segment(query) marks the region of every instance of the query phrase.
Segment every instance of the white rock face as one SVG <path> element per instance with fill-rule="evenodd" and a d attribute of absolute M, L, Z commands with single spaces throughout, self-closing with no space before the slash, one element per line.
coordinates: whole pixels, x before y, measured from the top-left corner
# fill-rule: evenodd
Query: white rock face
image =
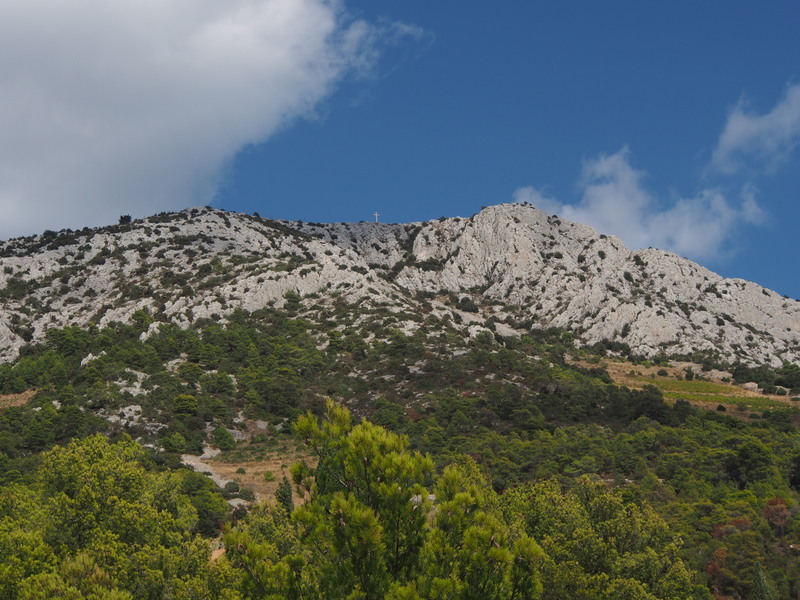
<path fill-rule="evenodd" d="M 332 224 L 279 222 L 206 208 L 158 215 L 123 226 L 56 232 L 0 243 L 0 361 L 12 360 L 26 340 L 41 341 L 49 329 L 127 321 L 143 308 L 157 321 L 144 335 L 151 335 L 163 321 L 186 325 L 199 318 L 222 320 L 236 308 L 251 310 L 298 301 L 307 306 L 329 303 L 334 299 L 381 307 L 398 314 L 419 311 L 423 298 L 437 317 L 463 322 L 473 335 L 491 317 L 496 330 L 506 336 L 532 328 L 558 327 L 571 330 L 579 343 L 624 342 L 638 355 L 688 354 L 698 350 L 718 352 L 728 358 L 775 364 L 800 359 L 800 304 L 750 282 L 725 279 L 682 257 L 652 249 L 631 252 L 614 236 L 601 236 L 587 226 L 563 221 L 525 204 L 492 206 L 469 218 L 451 218 L 411 224 Z M 412 334 L 417 324 L 401 320 L 397 328 Z M 445 305 L 450 295 L 459 301 L 457 307 Z"/>
<path fill-rule="evenodd" d="M 386 257 L 397 257 L 401 246 L 411 244 L 416 263 L 403 266 L 394 282 L 410 291 L 471 292 L 485 302 L 496 302 L 524 310 L 534 327 L 558 327 L 572 330 L 582 342 L 589 344 L 610 340 L 626 342 L 636 354 L 651 356 L 661 353 L 689 354 L 697 350 L 718 351 L 731 359 L 779 364 L 785 359 L 796 363 L 800 354 L 800 304 L 748 281 L 724 278 L 687 259 L 656 249 L 629 251 L 616 236 L 599 236 L 591 227 L 561 220 L 525 204 L 509 204 L 490 207 L 469 219 L 449 219 L 399 226 L 383 226 L 380 236 L 387 245 Z M 354 250 L 374 261 L 376 234 L 369 223 L 357 225 L 303 226 L 303 230 Z"/>

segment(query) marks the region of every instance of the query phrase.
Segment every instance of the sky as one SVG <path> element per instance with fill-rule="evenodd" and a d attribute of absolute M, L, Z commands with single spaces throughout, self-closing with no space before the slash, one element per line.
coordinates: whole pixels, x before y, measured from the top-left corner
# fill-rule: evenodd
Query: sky
<path fill-rule="evenodd" d="M 0 0 L 0 239 L 52 230 L 116 223 L 120 215 L 143 216 L 202 204 L 274 218 L 323 222 L 373 220 L 376 210 L 384 222 L 421 221 L 446 216 L 470 216 L 486 205 L 522 201 L 621 238 L 629 248 L 658 247 L 693 259 L 725 276 L 752 280 L 793 298 L 800 298 L 797 232 L 800 208 L 800 4 L 796 0 L 645 3 L 633 0 L 538 2 L 511 0 L 490 4 L 445 0 L 65 0 Z"/>

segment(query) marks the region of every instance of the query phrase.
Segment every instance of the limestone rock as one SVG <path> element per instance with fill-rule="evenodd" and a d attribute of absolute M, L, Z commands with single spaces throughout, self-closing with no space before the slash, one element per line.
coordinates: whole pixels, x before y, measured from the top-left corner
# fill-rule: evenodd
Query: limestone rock
<path fill-rule="evenodd" d="M 412 334 L 417 325 L 402 315 L 420 311 L 423 305 L 437 316 L 463 324 L 465 337 L 490 327 L 506 336 L 535 328 L 558 327 L 571 331 L 577 343 L 624 342 L 636 354 L 647 356 L 717 352 L 727 359 L 776 364 L 800 360 L 800 303 L 750 282 L 722 277 L 684 258 L 655 249 L 629 251 L 617 237 L 600 235 L 585 225 L 567 222 L 523 203 L 492 206 L 469 218 L 456 217 L 411 224 L 344 223 L 334 224 L 281 222 L 207 208 L 160 214 L 125 225 L 75 231 L 67 230 L 0 242 L 0 361 L 12 360 L 27 341 L 41 341 L 50 329 L 73 325 L 86 327 L 142 317 L 141 309 L 157 322 L 145 334 L 154 332 L 162 321 L 186 325 L 199 318 L 223 320 L 236 308 L 251 310 L 294 303 L 307 307 L 341 301 L 381 307 L 397 315 L 399 330 Z"/>

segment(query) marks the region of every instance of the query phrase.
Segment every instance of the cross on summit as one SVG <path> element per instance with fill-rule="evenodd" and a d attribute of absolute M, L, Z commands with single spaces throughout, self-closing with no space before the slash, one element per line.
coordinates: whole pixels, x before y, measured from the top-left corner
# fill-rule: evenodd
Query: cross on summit
<path fill-rule="evenodd" d="M 376 224 L 377 223 L 380 221 L 378 221 L 379 213 L 376 211 L 374 214 Z"/>

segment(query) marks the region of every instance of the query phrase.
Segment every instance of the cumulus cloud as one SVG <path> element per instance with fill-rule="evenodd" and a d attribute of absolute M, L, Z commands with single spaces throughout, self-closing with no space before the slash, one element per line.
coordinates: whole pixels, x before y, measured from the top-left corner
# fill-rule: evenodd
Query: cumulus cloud
<path fill-rule="evenodd" d="M 226 165 L 246 145 L 261 142 L 296 117 L 309 115 L 347 74 L 368 72 L 376 60 L 383 34 L 389 41 L 420 32 L 402 24 L 376 25 L 348 18 L 339 0 L 73 0 L 69 2 L 0 2 L 0 238 L 54 228 L 113 223 L 122 212 L 138 215 L 210 202 Z"/>
<path fill-rule="evenodd" d="M 668 209 L 659 210 L 657 200 L 643 185 L 644 173 L 633 168 L 630 163 L 630 153 L 626 147 L 614 154 L 601 156 L 585 162 L 579 184 L 582 199 L 576 204 L 564 204 L 532 187 L 521 187 L 514 192 L 514 201 L 527 202 L 549 213 L 556 214 L 569 220 L 588 224 L 603 233 L 617 235 L 631 248 L 657 247 L 696 259 L 713 259 L 723 253 L 738 225 L 747 223 L 754 224 L 763 221 L 764 215 L 756 200 L 757 191 L 751 184 L 744 187 L 736 204 L 729 201 L 718 189 L 707 189 L 689 198 L 681 198 Z"/>
<path fill-rule="evenodd" d="M 749 110 L 745 99 L 740 100 L 729 116 L 712 155 L 712 166 L 722 173 L 731 174 L 745 167 L 763 169 L 773 171 L 783 164 L 800 140 L 800 84 L 795 84 L 788 87 L 784 96 L 767 114 L 759 115 Z"/>

